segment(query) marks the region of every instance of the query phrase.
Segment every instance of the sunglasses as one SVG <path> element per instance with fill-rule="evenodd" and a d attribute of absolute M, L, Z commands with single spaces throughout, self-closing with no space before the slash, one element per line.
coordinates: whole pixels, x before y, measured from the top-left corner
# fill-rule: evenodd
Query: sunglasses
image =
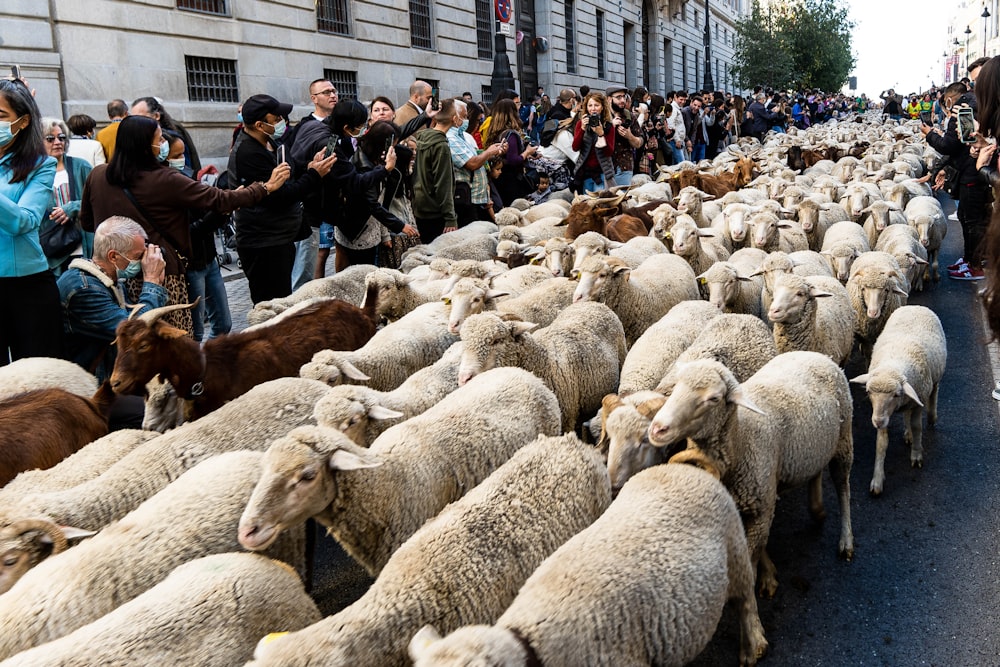
<path fill-rule="evenodd" d="M 44 140 L 48 143 L 52 143 L 57 139 L 61 142 L 65 143 L 67 136 L 64 134 L 60 134 L 58 135 L 49 135 L 44 137 Z"/>

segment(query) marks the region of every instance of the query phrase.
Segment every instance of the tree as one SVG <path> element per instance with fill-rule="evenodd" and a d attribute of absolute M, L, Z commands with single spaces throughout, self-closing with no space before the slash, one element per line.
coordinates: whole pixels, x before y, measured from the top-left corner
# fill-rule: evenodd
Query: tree
<path fill-rule="evenodd" d="M 851 32 L 855 25 L 839 0 L 780 0 L 770 3 L 766 10 L 755 0 L 750 14 L 737 23 L 736 55 L 733 72 L 740 86 L 747 89 L 760 84 L 778 89 L 799 88 L 819 88 L 826 91 L 834 91 L 842 87 L 854 65 Z"/>

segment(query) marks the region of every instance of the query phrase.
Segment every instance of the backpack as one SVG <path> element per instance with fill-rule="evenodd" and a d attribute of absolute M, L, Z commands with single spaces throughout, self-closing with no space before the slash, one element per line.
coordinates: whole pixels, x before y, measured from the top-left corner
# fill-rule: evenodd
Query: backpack
<path fill-rule="evenodd" d="M 550 146 L 557 132 L 560 120 L 556 119 L 547 119 L 543 125 L 539 135 L 539 142 L 542 147 L 546 147 Z"/>
<path fill-rule="evenodd" d="M 531 104 L 522 104 L 519 110 L 519 118 L 521 122 L 522 126 L 526 127 L 530 119 L 531 111 Z"/>

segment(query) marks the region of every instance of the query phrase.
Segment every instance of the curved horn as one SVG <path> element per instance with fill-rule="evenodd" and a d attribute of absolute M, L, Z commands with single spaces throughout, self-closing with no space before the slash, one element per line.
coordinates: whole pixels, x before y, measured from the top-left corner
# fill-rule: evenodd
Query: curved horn
<path fill-rule="evenodd" d="M 66 549 L 68 545 L 68 541 L 61 528 L 53 522 L 42 519 L 26 519 L 17 521 L 8 526 L 6 530 L 10 531 L 15 535 L 19 535 L 32 530 L 37 530 L 45 534 L 51 539 L 52 545 L 52 555 L 58 554 Z"/>
<path fill-rule="evenodd" d="M 721 479 L 721 472 L 712 460 L 699 450 L 687 449 L 676 454 L 668 459 L 668 464 L 685 464 L 700 468 L 713 476 L 717 479 Z"/>
<path fill-rule="evenodd" d="M 195 301 L 189 304 L 175 304 L 152 309 L 139 316 L 139 320 L 144 322 L 148 325 L 152 325 L 162 317 L 172 312 L 180 310 L 193 308 L 199 301 L 199 296 Z"/>
<path fill-rule="evenodd" d="M 641 415 L 651 420 L 655 417 L 658 411 L 662 408 L 666 401 L 666 397 L 657 397 L 636 405 L 635 410 Z"/>

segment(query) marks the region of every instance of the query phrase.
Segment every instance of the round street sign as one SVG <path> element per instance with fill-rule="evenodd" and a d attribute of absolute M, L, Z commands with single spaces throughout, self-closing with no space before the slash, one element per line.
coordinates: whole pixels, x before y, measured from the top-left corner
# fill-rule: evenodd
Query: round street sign
<path fill-rule="evenodd" d="M 495 0 L 496 14 L 498 19 L 502 22 L 506 23 L 510 21 L 512 13 L 512 0 Z"/>

